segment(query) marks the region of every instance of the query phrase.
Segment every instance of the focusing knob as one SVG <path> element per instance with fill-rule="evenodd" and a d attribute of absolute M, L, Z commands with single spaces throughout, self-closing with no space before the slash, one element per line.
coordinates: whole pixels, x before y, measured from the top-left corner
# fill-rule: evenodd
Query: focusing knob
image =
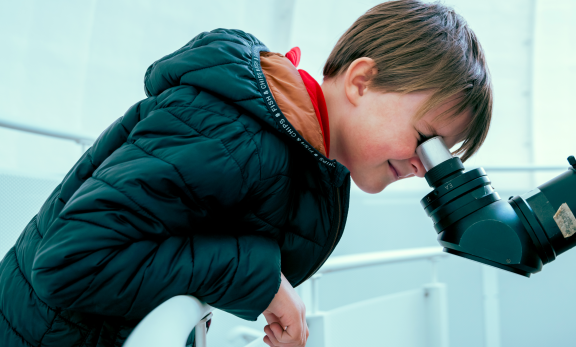
<path fill-rule="evenodd" d="M 574 156 L 569 156 L 567 159 L 569 163 L 572 167 L 576 169 L 576 160 Z"/>
<path fill-rule="evenodd" d="M 454 157 L 449 159 L 434 167 L 425 174 L 425 178 L 431 188 L 436 188 L 438 184 L 442 182 L 442 179 L 452 175 L 457 172 L 464 170 L 464 167 L 459 157 Z"/>

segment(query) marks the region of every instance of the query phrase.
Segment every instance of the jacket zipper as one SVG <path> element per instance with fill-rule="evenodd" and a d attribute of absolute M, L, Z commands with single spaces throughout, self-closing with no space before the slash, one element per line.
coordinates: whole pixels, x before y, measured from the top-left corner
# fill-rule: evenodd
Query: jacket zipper
<path fill-rule="evenodd" d="M 339 190 L 340 189 L 336 188 L 337 201 L 338 209 L 338 223 L 335 235 L 331 247 L 329 251 L 324 258 L 319 264 L 300 284 L 303 283 L 315 274 L 319 269 L 325 262 L 332 252 L 335 247 L 336 241 L 340 232 L 341 218 L 342 216 L 340 202 Z"/>

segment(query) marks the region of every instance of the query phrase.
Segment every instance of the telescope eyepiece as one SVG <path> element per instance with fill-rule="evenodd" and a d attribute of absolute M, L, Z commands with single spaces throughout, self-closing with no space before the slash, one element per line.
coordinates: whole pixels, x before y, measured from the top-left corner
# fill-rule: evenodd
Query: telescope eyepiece
<path fill-rule="evenodd" d="M 555 260 L 558 255 L 576 246 L 576 187 L 576 159 L 572 156 L 568 158 L 570 166 L 566 172 L 523 195 L 512 197 L 507 201 L 503 201 L 491 185 L 491 181 L 481 167 L 466 172 L 460 158 L 452 156 L 442 138 L 438 136 L 430 139 L 418 146 L 416 151 L 426 171 L 425 178 L 433 191 L 426 195 L 420 202 L 425 211 L 434 223 L 434 228 L 438 234 L 438 241 L 444 248 L 445 252 L 476 261 L 528 277 L 532 274 L 541 271 L 543 265 Z"/>
<path fill-rule="evenodd" d="M 445 161 L 453 158 L 442 137 L 437 136 L 429 139 L 424 142 L 417 147 L 416 151 L 426 171 L 430 171 L 434 167 L 440 164 Z"/>
<path fill-rule="evenodd" d="M 426 171 L 425 178 L 430 187 L 434 189 L 445 182 L 461 174 L 464 168 L 460 158 L 452 156 L 444 141 L 439 135 L 424 142 L 417 147 L 416 151 Z"/>

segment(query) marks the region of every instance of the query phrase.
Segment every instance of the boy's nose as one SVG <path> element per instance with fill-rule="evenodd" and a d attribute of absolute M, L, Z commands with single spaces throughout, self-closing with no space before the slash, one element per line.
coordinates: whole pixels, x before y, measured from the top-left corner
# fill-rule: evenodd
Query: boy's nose
<path fill-rule="evenodd" d="M 426 173 L 424 166 L 420 160 L 418 156 L 415 156 L 408 159 L 410 166 L 410 168 L 415 176 L 422 178 Z"/>
<path fill-rule="evenodd" d="M 415 176 L 420 177 L 424 177 L 426 171 L 423 165 L 418 156 L 415 156 L 408 159 L 400 160 L 389 160 L 393 166 L 398 172 L 400 178 L 407 178 Z"/>

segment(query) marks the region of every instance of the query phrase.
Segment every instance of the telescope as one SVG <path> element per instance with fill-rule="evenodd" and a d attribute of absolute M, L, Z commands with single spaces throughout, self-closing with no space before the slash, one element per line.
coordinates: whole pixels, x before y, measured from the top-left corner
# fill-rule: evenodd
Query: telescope
<path fill-rule="evenodd" d="M 527 277 L 540 271 L 544 265 L 554 260 L 558 256 L 576 245 L 576 219 L 574 215 L 576 208 L 576 161 L 573 156 L 568 157 L 569 166 L 565 172 L 532 190 L 522 195 L 511 197 L 507 200 L 502 200 L 492 186 L 491 182 L 483 168 L 478 168 L 466 171 L 460 159 L 452 156 L 442 138 L 438 136 L 426 141 L 417 147 L 417 153 L 426 170 L 425 179 L 433 191 L 426 195 L 420 202 L 426 213 L 432 220 L 438 236 L 437 240 L 447 253 L 453 254 Z"/>

